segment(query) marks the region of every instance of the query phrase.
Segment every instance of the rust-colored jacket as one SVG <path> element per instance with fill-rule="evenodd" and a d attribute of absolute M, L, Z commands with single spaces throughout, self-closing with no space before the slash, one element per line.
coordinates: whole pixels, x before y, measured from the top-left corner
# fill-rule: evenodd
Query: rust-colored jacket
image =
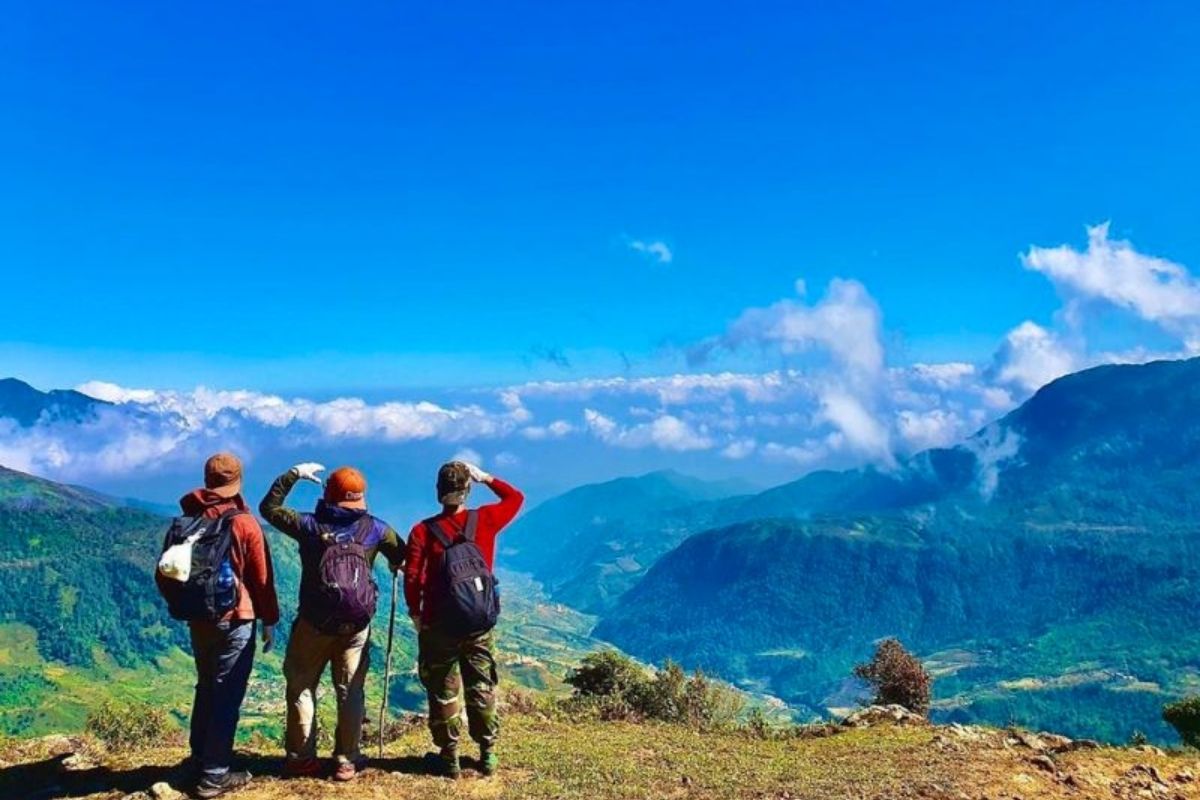
<path fill-rule="evenodd" d="M 260 525 L 251 513 L 234 516 L 232 523 L 232 544 L 230 554 L 231 565 L 239 584 L 239 597 L 237 606 L 225 615 L 224 620 L 248 620 L 261 619 L 265 625 L 277 625 L 280 614 L 274 581 L 273 567 L 268 545 Z M 214 518 L 231 509 L 246 511 L 247 507 L 240 495 L 230 498 L 223 497 L 207 489 L 197 489 L 181 498 L 180 507 L 184 515 Z M 156 580 L 161 584 L 167 580 L 156 571 Z"/>

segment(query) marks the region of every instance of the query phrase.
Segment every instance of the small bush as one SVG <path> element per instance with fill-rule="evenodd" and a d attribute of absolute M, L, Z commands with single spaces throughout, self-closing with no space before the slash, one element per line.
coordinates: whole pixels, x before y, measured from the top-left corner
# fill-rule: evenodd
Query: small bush
<path fill-rule="evenodd" d="M 503 714 L 540 717 L 554 717 L 554 699 L 550 696 L 542 693 L 514 687 L 505 687 L 500 690 L 499 705 Z"/>
<path fill-rule="evenodd" d="M 750 736 L 755 739 L 766 740 L 772 738 L 774 734 L 772 727 L 766 715 L 760 707 L 755 707 L 750 710 L 742 729 Z"/>
<path fill-rule="evenodd" d="M 166 712 L 157 706 L 145 703 L 108 700 L 88 714 L 84 729 L 114 751 L 153 746 L 161 746 L 164 740 L 170 737 L 174 729 Z"/>
<path fill-rule="evenodd" d="M 577 697 L 608 697 L 625 696 L 640 689 L 648 680 L 646 673 L 638 664 L 628 657 L 616 651 L 608 650 L 590 654 L 583 659 L 581 665 L 569 674 L 565 681 L 574 688 L 574 692 Z"/>
<path fill-rule="evenodd" d="M 854 674 L 871 685 L 875 691 L 874 703 L 881 705 L 898 704 L 917 714 L 928 715 L 931 701 L 932 679 L 919 660 L 912 655 L 895 639 L 887 639 L 879 644 L 871 661 L 854 667 Z"/>
<path fill-rule="evenodd" d="M 744 697 L 729 686 L 711 680 L 699 670 L 690 676 L 678 665 L 670 661 L 652 675 L 631 659 L 612 650 L 586 656 L 581 666 L 566 679 L 575 689 L 572 701 L 575 712 L 595 714 L 601 721 L 650 719 L 681 724 L 704 729 L 735 724 L 744 707 Z"/>
<path fill-rule="evenodd" d="M 1185 745 L 1194 748 L 1200 748 L 1200 695 L 1192 695 L 1165 706 L 1162 715 L 1164 720 L 1174 728 Z"/>

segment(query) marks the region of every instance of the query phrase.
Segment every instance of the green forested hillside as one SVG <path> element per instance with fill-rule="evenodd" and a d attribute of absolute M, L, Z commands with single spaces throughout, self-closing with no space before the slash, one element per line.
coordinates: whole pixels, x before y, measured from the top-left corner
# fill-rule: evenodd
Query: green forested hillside
<path fill-rule="evenodd" d="M 899 636 L 931 660 L 939 674 L 939 713 L 955 718 L 1046 725 L 1078 734 L 1120 739 L 1139 729 L 1164 739 L 1169 735 L 1157 716 L 1163 701 L 1200 686 L 1200 603 L 1200 523 L 1194 487 L 1200 479 L 1200 425 L 1192 414 L 1200 395 L 1200 360 L 1099 368 L 1045 386 L 1031 401 L 954 452 L 975 460 L 974 479 L 964 482 L 959 466 L 918 502 L 873 513 L 815 514 L 807 518 L 750 521 L 696 535 L 666 556 L 605 615 L 596 632 L 646 660 L 670 655 L 816 711 L 840 708 L 856 694 L 843 675 L 882 636 Z M 864 485 L 861 477 L 824 478 L 823 485 Z M 995 494 L 983 491 L 993 469 Z M 889 496 L 896 497 L 895 483 L 884 481 Z"/>
<path fill-rule="evenodd" d="M 580 487 L 548 501 L 519 518 L 501 540 L 503 560 L 510 568 L 527 572 L 544 584 L 552 598 L 593 614 L 610 607 L 617 597 L 635 583 L 652 563 L 690 535 L 712 525 L 726 507 L 737 500 L 726 499 L 734 489 L 729 484 L 707 482 L 667 471 Z"/>
<path fill-rule="evenodd" d="M 99 644 L 119 665 L 132 665 L 139 657 L 187 641 L 179 627 L 166 624 L 153 585 L 146 586 L 165 525 L 162 518 L 85 491 L 58 485 L 0 467 L 0 616 L 4 621 L 25 623 L 39 632 L 38 649 L 43 657 L 85 667 L 94 663 L 93 649 Z"/>

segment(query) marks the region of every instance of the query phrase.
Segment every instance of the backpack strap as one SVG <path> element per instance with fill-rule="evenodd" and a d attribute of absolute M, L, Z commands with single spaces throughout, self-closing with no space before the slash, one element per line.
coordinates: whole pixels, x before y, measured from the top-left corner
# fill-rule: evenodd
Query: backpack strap
<path fill-rule="evenodd" d="M 215 518 L 217 523 L 215 530 L 219 531 L 231 527 L 233 519 L 243 514 L 249 513 L 235 507 L 228 509 Z"/>
<path fill-rule="evenodd" d="M 465 541 L 474 542 L 476 537 L 477 523 L 477 510 L 468 510 L 465 528 L 458 528 L 451 518 L 443 518 L 446 524 L 453 530 L 454 538 L 447 534 L 439 519 L 433 519 L 426 522 L 426 527 L 445 548 L 451 547 L 455 539 L 460 533 Z"/>
<path fill-rule="evenodd" d="M 345 528 L 334 528 L 323 523 L 313 521 L 317 532 L 317 540 L 327 545 L 337 541 L 341 533 L 347 530 L 351 530 L 351 541 L 361 546 L 365 546 L 365 542 L 375 528 L 375 519 L 370 515 L 365 513 Z"/>
<path fill-rule="evenodd" d="M 431 533 L 442 545 L 444 549 L 450 548 L 454 541 L 447 535 L 442 527 L 437 520 L 430 520 L 425 523 L 427 531 Z"/>

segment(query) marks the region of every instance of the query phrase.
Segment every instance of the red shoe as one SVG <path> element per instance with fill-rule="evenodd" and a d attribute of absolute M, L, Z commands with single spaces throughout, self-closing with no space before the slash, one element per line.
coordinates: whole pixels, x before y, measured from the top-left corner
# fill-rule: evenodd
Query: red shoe
<path fill-rule="evenodd" d="M 287 778 L 316 777 L 320 772 L 320 762 L 314 757 L 299 759 L 287 759 L 282 770 L 282 777 Z"/>
<path fill-rule="evenodd" d="M 358 769 L 354 763 L 346 761 L 339 763 L 333 776 L 335 781 L 347 782 L 353 780 L 357 777 Z"/>

